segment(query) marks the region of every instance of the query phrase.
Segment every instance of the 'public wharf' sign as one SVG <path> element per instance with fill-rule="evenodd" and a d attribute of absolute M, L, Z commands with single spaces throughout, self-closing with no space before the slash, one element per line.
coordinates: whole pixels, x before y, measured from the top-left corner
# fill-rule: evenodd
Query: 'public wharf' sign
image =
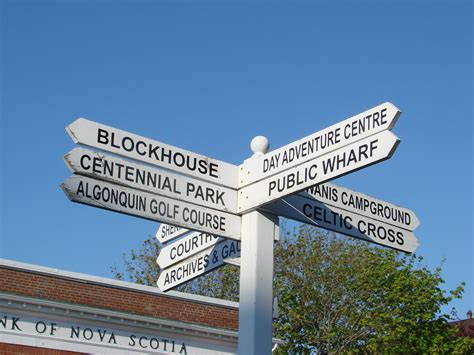
<path fill-rule="evenodd" d="M 389 131 L 385 131 L 361 140 L 333 151 L 323 156 L 313 159 L 270 177 L 247 186 L 243 187 L 239 190 L 239 211 L 244 212 L 281 198 L 303 190 L 310 187 L 330 180 L 390 158 L 395 151 L 399 143 L 399 139 Z"/>

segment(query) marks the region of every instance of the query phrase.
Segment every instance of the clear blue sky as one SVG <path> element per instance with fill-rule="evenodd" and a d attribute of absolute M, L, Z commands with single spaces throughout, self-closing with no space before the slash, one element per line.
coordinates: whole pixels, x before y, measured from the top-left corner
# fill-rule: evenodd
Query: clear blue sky
<path fill-rule="evenodd" d="M 1 6 L 1 153 L 1 232 L 0 257 L 8 259 L 111 278 L 110 266 L 121 263 L 121 254 L 137 248 L 146 237 L 155 233 L 159 224 L 70 202 L 58 186 L 70 174 L 61 157 L 75 146 L 63 128 L 79 116 L 236 164 L 250 156 L 249 142 L 256 135 L 266 135 L 274 149 L 388 100 L 404 112 L 393 131 L 403 141 L 390 160 L 339 179 L 334 182 L 415 211 L 422 223 L 415 233 L 421 244 L 418 251 L 432 270 L 444 260 L 445 288 L 455 288 L 462 280 L 467 283 L 464 299 L 453 303 L 462 318 L 473 305 L 473 230 L 472 1 L 320 2 L 249 1 L 245 2 L 131 1 L 2 1 Z"/>

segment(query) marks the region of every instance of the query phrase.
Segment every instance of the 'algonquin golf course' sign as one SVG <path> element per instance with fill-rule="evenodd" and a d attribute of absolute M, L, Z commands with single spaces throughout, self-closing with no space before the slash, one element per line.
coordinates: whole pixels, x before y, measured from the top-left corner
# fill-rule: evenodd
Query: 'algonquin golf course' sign
<path fill-rule="evenodd" d="M 240 293 L 239 354 L 266 353 L 271 345 L 271 280 L 273 273 L 273 243 L 278 237 L 278 216 L 284 217 L 330 230 L 345 235 L 408 253 L 414 252 L 419 244 L 413 232 L 420 223 L 413 211 L 333 184 L 329 181 L 391 158 L 401 141 L 391 131 L 402 113 L 392 104 L 387 102 L 268 153 L 269 142 L 262 136 L 255 137 L 251 144 L 254 155 L 238 166 L 82 118 L 65 127 L 73 141 L 79 145 L 64 156 L 65 162 L 73 174 L 60 186 L 72 201 L 162 223 L 156 234 L 158 241 L 165 244 L 157 258 L 161 271 L 157 284 L 161 291 L 166 291 L 224 265 L 226 261 L 241 268 Z"/>

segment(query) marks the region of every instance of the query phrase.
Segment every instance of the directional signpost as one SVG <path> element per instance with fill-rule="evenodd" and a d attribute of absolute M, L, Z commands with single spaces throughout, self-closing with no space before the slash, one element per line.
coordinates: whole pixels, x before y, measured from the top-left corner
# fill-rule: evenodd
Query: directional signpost
<path fill-rule="evenodd" d="M 161 272 L 157 284 L 161 291 L 166 291 L 228 263 L 240 266 L 239 354 L 267 354 L 271 353 L 273 254 L 273 242 L 278 239 L 278 216 L 282 216 L 408 253 L 414 252 L 419 244 L 412 231 L 421 223 L 412 211 L 330 183 L 328 181 L 390 158 L 401 141 L 391 132 L 401 113 L 393 104 L 387 102 L 268 153 L 268 141 L 263 137 L 256 137 L 252 143 L 253 156 L 237 166 L 85 119 L 81 117 L 65 128 L 74 142 L 101 151 L 93 151 L 78 146 L 63 157 L 73 175 L 60 186 L 72 201 L 160 222 L 156 238 L 166 244 L 157 259 Z"/>

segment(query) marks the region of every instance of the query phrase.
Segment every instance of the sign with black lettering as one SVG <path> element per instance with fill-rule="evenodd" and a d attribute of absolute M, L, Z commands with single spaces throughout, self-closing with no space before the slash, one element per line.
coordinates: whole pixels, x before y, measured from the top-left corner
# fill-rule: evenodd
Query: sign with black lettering
<path fill-rule="evenodd" d="M 155 236 L 160 243 L 165 243 L 169 241 L 184 235 L 191 232 L 189 229 L 164 223 L 161 223 L 160 226 L 157 231 Z"/>
<path fill-rule="evenodd" d="M 156 261 L 162 270 L 191 256 L 220 242 L 226 240 L 224 239 L 212 234 L 201 232 L 193 232 L 180 239 L 162 248 Z"/>
<path fill-rule="evenodd" d="M 189 354 L 209 355 L 235 354 L 236 346 L 232 341 L 216 342 L 214 338 L 201 337 L 181 331 L 170 332 L 166 327 L 157 330 L 156 326 L 145 328 L 138 326 L 133 327 L 111 321 L 107 322 L 80 318 L 75 321 L 53 317 L 49 315 L 41 316 L 25 314 L 24 310 L 18 313 L 7 312 L 0 310 L 0 338 L 3 343 L 17 344 L 54 349 L 66 349 L 75 353 L 102 354 Z M 35 353 L 48 353 L 42 349 Z"/>
<path fill-rule="evenodd" d="M 238 170 L 237 166 L 201 155 L 157 141 L 104 125 L 83 118 L 79 118 L 67 127 L 66 130 L 74 142 L 114 153 L 129 158 L 155 165 L 180 173 L 196 177 L 200 179 L 231 188 L 237 189 Z"/>
<path fill-rule="evenodd" d="M 237 213 L 237 191 L 232 189 L 174 173 L 129 161 L 106 154 L 95 152 L 82 148 L 75 148 L 64 156 L 65 163 L 73 173 L 92 177 L 141 190 L 206 207 L 232 213 Z"/>
<path fill-rule="evenodd" d="M 389 131 L 385 131 L 361 140 L 320 157 L 306 162 L 291 169 L 239 189 L 238 202 L 238 210 L 242 213 L 283 197 L 287 196 L 324 182 L 385 160 L 390 158 L 396 149 L 399 143 L 399 139 Z"/>
<path fill-rule="evenodd" d="M 79 175 L 74 175 L 64 182 L 61 186 L 66 195 L 73 201 L 146 219 L 173 224 L 186 228 L 215 234 L 240 241 L 241 220 L 240 216 L 222 212 L 141 191 Z"/>
<path fill-rule="evenodd" d="M 294 168 L 305 162 L 310 161 L 323 155 L 347 145 L 368 137 L 383 131 L 392 129 L 396 123 L 401 113 L 397 107 L 387 102 L 378 106 L 354 116 L 322 130 L 261 156 L 255 156 L 247 160 L 240 166 L 239 175 L 239 187 L 243 187 L 260 180 L 267 178 L 280 172 Z"/>
<path fill-rule="evenodd" d="M 182 284 L 197 277 L 205 274 L 225 264 L 223 259 L 241 256 L 240 255 L 240 242 L 233 240 L 225 240 L 179 263 L 161 271 L 157 284 L 158 288 L 162 291 L 166 291 Z"/>
<path fill-rule="evenodd" d="M 419 245 L 419 243 L 415 236 L 411 231 L 386 223 L 338 208 L 339 207 L 326 206 L 322 203 L 311 198 L 307 198 L 300 195 L 295 195 L 284 198 L 268 205 L 263 206 L 264 210 L 274 214 L 316 226 L 342 234 L 374 243 L 408 253 L 414 252 Z"/>
<path fill-rule="evenodd" d="M 388 202 L 374 198 L 358 192 L 330 183 L 312 186 L 298 195 L 309 197 L 323 203 L 327 206 L 335 207 L 368 217 L 385 223 L 394 225 L 398 227 L 412 231 L 417 228 L 420 222 L 414 212 L 406 208 L 400 207 Z"/>

